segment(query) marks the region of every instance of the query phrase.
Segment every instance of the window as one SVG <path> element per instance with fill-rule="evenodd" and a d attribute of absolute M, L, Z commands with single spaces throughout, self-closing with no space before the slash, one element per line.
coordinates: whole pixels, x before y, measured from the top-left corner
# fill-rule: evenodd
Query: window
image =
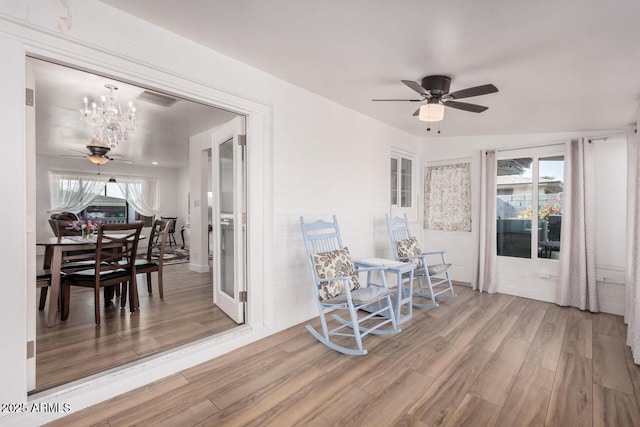
<path fill-rule="evenodd" d="M 404 208 L 412 208 L 412 185 L 413 175 L 412 166 L 413 160 L 399 155 L 392 155 L 390 166 L 391 190 L 391 205 L 394 206 Z"/>
<path fill-rule="evenodd" d="M 116 182 L 107 182 L 104 187 L 104 192 L 93 199 L 90 203 L 80 214 L 84 216 L 89 216 L 100 219 L 101 223 L 121 224 L 133 221 L 143 221 L 146 226 L 152 226 L 155 217 L 142 215 L 133 208 L 127 201 L 127 197 Z"/>
<path fill-rule="evenodd" d="M 553 154 L 540 154 L 497 160 L 497 237 L 498 255 L 503 256 L 523 258 L 545 258 L 558 259 L 560 251 L 560 238 L 562 211 L 564 164 L 564 155 Z M 537 229 L 536 233 L 531 232 Z"/>

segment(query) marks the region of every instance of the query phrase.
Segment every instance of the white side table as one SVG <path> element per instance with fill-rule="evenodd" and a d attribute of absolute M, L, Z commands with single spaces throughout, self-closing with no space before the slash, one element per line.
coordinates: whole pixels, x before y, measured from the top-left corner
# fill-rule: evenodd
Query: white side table
<path fill-rule="evenodd" d="M 394 260 L 378 258 L 367 258 L 353 261 L 356 267 L 368 267 L 381 266 L 385 267 L 383 271 L 395 274 L 397 279 L 397 292 L 392 297 L 395 303 L 394 307 L 396 319 L 398 325 L 407 321 L 412 317 L 412 296 L 413 292 L 412 288 L 413 284 L 415 265 L 412 263 L 399 262 Z M 403 275 L 409 273 L 408 289 L 404 287 L 403 280 Z M 407 314 L 401 314 L 401 309 L 403 305 L 407 305 Z M 367 284 L 371 284 L 371 272 L 367 272 Z"/>

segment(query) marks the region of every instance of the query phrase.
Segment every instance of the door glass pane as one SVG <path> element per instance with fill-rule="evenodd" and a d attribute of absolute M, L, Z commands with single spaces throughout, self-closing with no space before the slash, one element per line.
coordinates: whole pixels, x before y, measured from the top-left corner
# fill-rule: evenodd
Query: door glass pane
<path fill-rule="evenodd" d="M 505 256 L 527 258 L 531 258 L 531 243 L 532 201 L 532 158 L 519 158 L 517 159 L 499 160 L 497 166 L 497 237 L 498 255 Z"/>
<path fill-rule="evenodd" d="M 234 187 L 233 178 L 233 140 L 229 140 L 219 146 L 219 168 L 220 192 L 219 196 L 220 210 L 220 253 L 221 257 L 220 264 L 220 269 L 221 291 L 233 298 L 235 294 L 234 279 L 235 281 L 234 266 L 234 196 L 233 191 Z"/>
<path fill-rule="evenodd" d="M 398 205 L 398 160 L 395 158 L 391 158 L 390 171 L 390 179 L 391 201 L 391 205 Z"/>
<path fill-rule="evenodd" d="M 409 159 L 401 158 L 401 179 L 400 186 L 401 184 L 400 195 L 401 207 L 411 207 L 411 194 L 412 190 L 411 186 L 412 182 L 412 161 Z"/>
<path fill-rule="evenodd" d="M 560 237 L 562 213 L 563 189 L 564 165 L 564 156 L 555 156 L 539 159 L 539 179 L 538 183 L 539 194 L 538 198 L 539 220 L 539 234 L 538 257 L 545 258 L 559 259 L 560 247 Z"/>

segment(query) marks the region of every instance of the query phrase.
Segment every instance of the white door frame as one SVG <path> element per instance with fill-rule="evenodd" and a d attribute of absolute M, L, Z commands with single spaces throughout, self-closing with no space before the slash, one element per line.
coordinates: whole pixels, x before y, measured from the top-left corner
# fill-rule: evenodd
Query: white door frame
<path fill-rule="evenodd" d="M 93 376 L 83 381 L 29 396 L 29 401 L 47 401 L 63 398 L 74 407 L 80 407 L 103 400 L 210 359 L 263 337 L 267 334 L 265 316 L 265 297 L 268 293 L 271 274 L 267 269 L 271 262 L 269 243 L 271 217 L 272 137 L 271 132 L 273 112 L 270 105 L 216 88 L 209 83 L 205 83 L 155 67 L 127 56 L 90 47 L 85 45 L 78 49 L 78 44 L 72 40 L 64 39 L 48 34 L 27 31 L 33 38 L 21 39 L 22 53 L 25 63 L 28 55 L 105 75 L 218 107 L 244 115 L 246 119 L 246 134 L 253 147 L 247 158 L 247 202 L 252 208 L 247 217 L 248 230 L 247 243 L 247 289 L 253 295 L 247 306 L 246 325 L 241 333 L 228 334 L 223 337 L 212 337 L 128 366 Z M 27 166 L 35 163 L 35 153 L 26 150 L 26 135 L 22 150 Z M 27 184 L 27 194 L 35 191 L 35 180 L 29 180 L 25 169 L 25 175 L 15 179 L 23 179 Z M 7 25 L 1 32 L 23 33 L 24 27 L 15 27 L 4 21 Z M 27 219 L 36 217 L 35 205 L 23 207 Z M 27 257 L 25 268 L 35 269 L 35 250 L 33 257 Z M 24 312 L 26 317 L 28 287 L 24 285 Z M 23 348 L 26 338 L 26 333 L 19 344 Z M 26 128 L 26 119 L 23 115 L 22 130 Z M 24 373 L 26 391 L 27 375 L 25 368 Z M 7 342 L 12 348 L 17 343 Z M 259 286 L 254 278 L 260 278 Z"/>

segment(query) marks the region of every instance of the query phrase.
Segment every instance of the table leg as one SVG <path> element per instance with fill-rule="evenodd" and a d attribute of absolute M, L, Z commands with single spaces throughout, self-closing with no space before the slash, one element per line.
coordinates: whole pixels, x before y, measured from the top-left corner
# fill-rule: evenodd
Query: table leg
<path fill-rule="evenodd" d="M 185 229 L 184 226 L 181 230 L 181 232 L 182 244 L 181 249 L 184 249 L 185 247 L 185 242 L 184 233 Z"/>
<path fill-rule="evenodd" d="M 46 326 L 51 327 L 55 325 L 56 317 L 58 309 L 58 303 L 60 292 L 60 279 L 62 260 L 62 246 L 58 245 L 53 247 L 53 251 L 51 259 L 51 283 L 48 318 Z"/>

